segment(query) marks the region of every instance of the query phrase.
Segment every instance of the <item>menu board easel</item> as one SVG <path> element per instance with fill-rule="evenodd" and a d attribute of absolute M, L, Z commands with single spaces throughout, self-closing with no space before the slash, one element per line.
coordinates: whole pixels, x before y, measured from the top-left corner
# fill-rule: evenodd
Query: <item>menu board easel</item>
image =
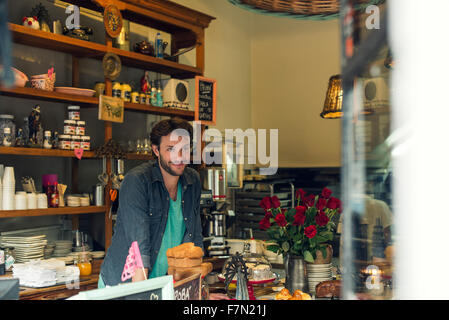
<path fill-rule="evenodd" d="M 202 124 L 209 125 L 216 125 L 216 103 L 217 85 L 216 80 L 199 76 L 195 76 L 195 121 L 201 121 Z"/>

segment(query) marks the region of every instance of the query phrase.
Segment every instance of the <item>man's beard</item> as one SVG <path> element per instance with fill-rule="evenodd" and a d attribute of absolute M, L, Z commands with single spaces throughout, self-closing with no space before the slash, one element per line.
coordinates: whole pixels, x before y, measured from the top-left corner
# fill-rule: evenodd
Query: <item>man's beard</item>
<path fill-rule="evenodd" d="M 168 173 L 173 176 L 181 176 L 183 172 L 179 174 L 173 171 L 170 167 L 169 163 L 163 159 L 162 154 L 159 154 L 159 163 L 162 168 Z"/>

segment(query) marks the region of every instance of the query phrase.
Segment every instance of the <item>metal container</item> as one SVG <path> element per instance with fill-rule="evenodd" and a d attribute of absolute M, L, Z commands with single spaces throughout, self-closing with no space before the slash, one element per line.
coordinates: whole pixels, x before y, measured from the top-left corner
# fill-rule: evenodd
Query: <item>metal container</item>
<path fill-rule="evenodd" d="M 226 216 L 224 213 L 215 211 L 213 212 L 212 213 L 212 218 L 211 222 L 212 226 L 212 232 L 211 236 L 222 237 L 222 236 L 226 236 Z"/>
<path fill-rule="evenodd" d="M 214 180 L 213 199 L 216 201 L 226 201 L 226 170 L 221 168 L 215 168 L 214 171 Z"/>
<path fill-rule="evenodd" d="M 104 188 L 102 184 L 97 184 L 94 188 L 94 200 L 95 206 L 103 206 L 104 204 Z"/>
<path fill-rule="evenodd" d="M 113 38 L 113 46 L 116 48 L 122 49 L 123 50 L 130 51 L 129 33 L 130 29 L 130 24 L 128 20 L 123 20 L 123 25 L 120 34 L 115 38 Z"/>

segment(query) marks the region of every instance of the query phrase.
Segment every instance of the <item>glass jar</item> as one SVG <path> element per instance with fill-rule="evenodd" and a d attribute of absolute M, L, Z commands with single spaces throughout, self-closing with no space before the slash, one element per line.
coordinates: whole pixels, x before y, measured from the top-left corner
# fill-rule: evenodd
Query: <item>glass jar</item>
<path fill-rule="evenodd" d="M 15 248 L 13 247 L 4 247 L 3 250 L 4 250 L 5 258 L 5 271 L 9 271 L 12 267 L 15 261 Z"/>
<path fill-rule="evenodd" d="M 146 93 L 146 97 L 145 102 L 146 105 L 151 105 L 151 95 L 150 93 Z"/>
<path fill-rule="evenodd" d="M 68 119 L 71 120 L 77 121 L 80 120 L 80 106 L 76 106 L 73 105 L 69 106 L 68 107 Z"/>
<path fill-rule="evenodd" d="M 141 94 L 140 92 L 139 99 L 139 103 L 142 104 L 146 104 L 146 94 L 142 92 Z"/>
<path fill-rule="evenodd" d="M 121 98 L 126 102 L 130 102 L 131 100 L 131 93 L 132 89 L 130 85 L 126 83 L 123 83 L 121 86 Z"/>
<path fill-rule="evenodd" d="M 59 138 L 59 149 L 67 150 L 71 150 L 71 136 L 69 135 L 60 135 Z"/>
<path fill-rule="evenodd" d="M 116 97 L 121 98 L 122 95 L 121 90 L 121 84 L 118 82 L 114 82 L 112 88 L 112 97 Z"/>
<path fill-rule="evenodd" d="M 14 115 L 2 114 L 0 116 L 0 145 L 3 145 L 3 139 L 4 131 L 5 127 L 10 129 L 11 141 L 15 141 L 16 135 L 16 126 L 14 120 Z"/>
<path fill-rule="evenodd" d="M 77 259 L 76 263 L 80 271 L 80 276 L 87 276 L 91 274 L 92 272 L 91 258 L 89 253 L 80 252 L 77 256 L 76 261 Z"/>
<path fill-rule="evenodd" d="M 64 123 L 64 134 L 69 135 L 75 135 L 76 133 L 76 121 L 74 120 L 65 120 Z"/>
<path fill-rule="evenodd" d="M 85 133 L 85 121 L 77 121 L 76 126 L 76 132 L 75 134 L 79 136 L 83 136 Z"/>
<path fill-rule="evenodd" d="M 77 136 L 75 135 L 71 137 L 71 150 L 79 149 L 81 144 L 80 136 Z"/>
<path fill-rule="evenodd" d="M 131 95 L 131 102 L 134 103 L 139 103 L 140 99 L 139 97 L 139 93 L 137 92 L 132 92 Z"/>
<path fill-rule="evenodd" d="M 84 150 L 90 150 L 90 136 L 81 136 L 81 148 Z"/>
<path fill-rule="evenodd" d="M 9 127 L 5 127 L 4 129 L 3 136 L 2 145 L 6 147 L 11 147 L 12 145 L 12 140 L 11 129 Z"/>
<path fill-rule="evenodd" d="M 45 131 L 44 134 L 44 143 L 43 145 L 45 149 L 51 149 L 52 147 L 52 138 L 51 131 Z"/>

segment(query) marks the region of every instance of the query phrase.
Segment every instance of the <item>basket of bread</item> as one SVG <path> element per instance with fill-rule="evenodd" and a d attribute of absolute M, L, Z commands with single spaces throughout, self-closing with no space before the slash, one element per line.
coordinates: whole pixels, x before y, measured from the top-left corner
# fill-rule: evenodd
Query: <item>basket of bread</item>
<path fill-rule="evenodd" d="M 172 248 L 168 249 L 166 253 L 167 257 L 168 265 L 168 274 L 173 276 L 174 280 L 177 281 L 188 277 L 192 275 L 197 273 L 201 273 L 201 276 L 204 277 L 213 270 L 212 263 L 207 262 L 203 262 L 204 253 L 201 247 L 196 247 L 193 242 L 188 242 Z"/>

